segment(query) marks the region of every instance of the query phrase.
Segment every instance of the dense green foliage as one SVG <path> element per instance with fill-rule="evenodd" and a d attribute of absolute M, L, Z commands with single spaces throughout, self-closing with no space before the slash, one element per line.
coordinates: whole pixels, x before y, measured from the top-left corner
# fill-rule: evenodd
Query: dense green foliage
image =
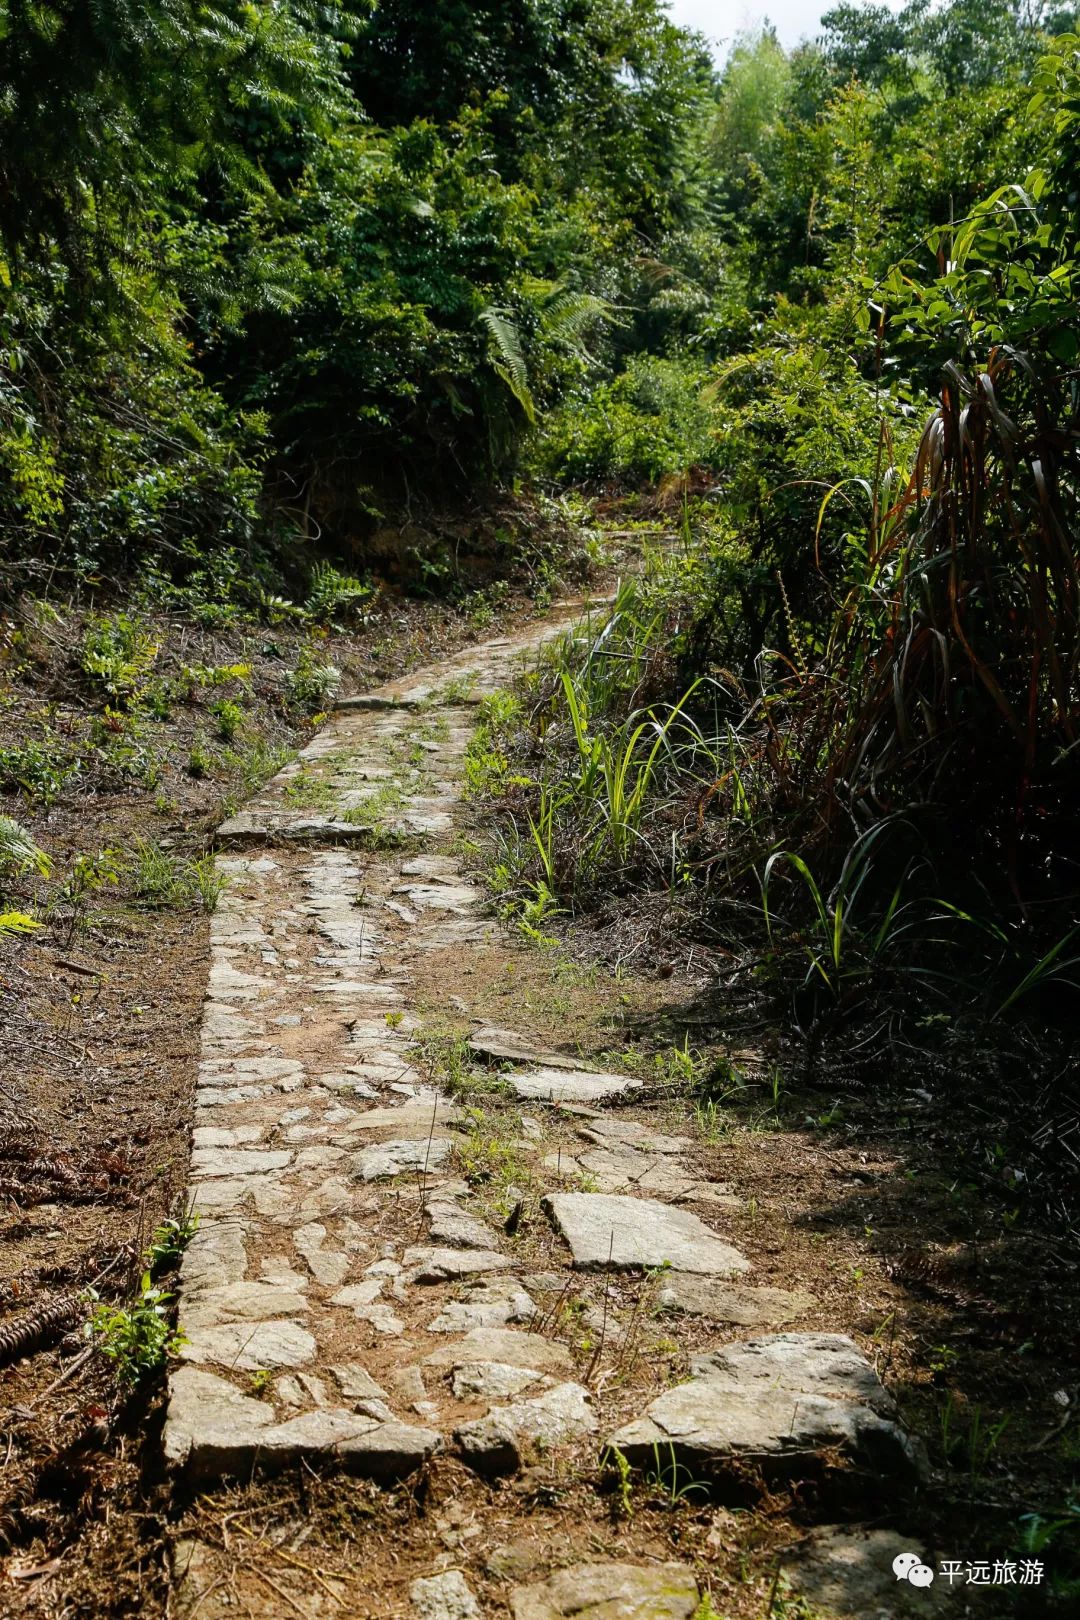
<path fill-rule="evenodd" d="M 501 879 L 533 908 L 601 903 L 612 882 L 654 892 L 684 914 L 683 933 L 740 951 L 757 936 L 767 972 L 803 980 L 807 1019 L 847 1013 L 887 986 L 920 1017 L 929 998 L 974 999 L 985 1012 L 1029 1011 L 1077 973 L 1080 902 L 1072 848 L 1080 783 L 1080 624 L 1076 186 L 1080 39 L 1008 8 L 912 6 L 898 17 L 841 8 L 827 17 L 823 44 L 786 55 L 767 32 L 733 51 L 702 141 L 717 163 L 708 180 L 714 255 L 667 276 L 681 288 L 680 323 L 651 337 L 664 361 L 630 356 L 617 377 L 558 410 L 545 450 L 566 476 L 647 481 L 705 462 L 716 480 L 711 497 L 686 504 L 687 555 L 659 561 L 627 591 L 602 635 L 569 646 L 536 687 L 525 748 L 509 749 L 514 817 Z"/>
<path fill-rule="evenodd" d="M 143 0 L 136 6 L 4 2 L 0 9 L 0 457 L 0 530 L 14 550 L 80 571 L 152 547 L 171 555 L 221 539 L 247 546 L 323 536 L 336 545 L 361 541 L 381 515 L 509 474 L 538 411 L 589 370 L 589 342 L 612 316 L 638 236 L 673 229 L 691 210 L 688 170 L 710 75 L 703 50 L 667 22 L 656 0 L 500 5 L 232 4 L 208 11 L 185 0 Z"/>

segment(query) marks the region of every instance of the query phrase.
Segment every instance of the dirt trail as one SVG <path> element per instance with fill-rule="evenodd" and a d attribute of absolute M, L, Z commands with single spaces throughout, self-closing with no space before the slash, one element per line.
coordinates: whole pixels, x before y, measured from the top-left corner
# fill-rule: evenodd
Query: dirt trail
<path fill-rule="evenodd" d="M 539 1045 L 530 1029 L 472 1031 L 473 1091 L 443 1084 L 415 987 L 426 961 L 452 980 L 502 936 L 461 865 L 455 819 L 477 699 L 504 684 L 577 610 L 568 604 L 547 621 L 342 705 L 302 755 L 221 830 L 226 889 L 213 922 L 190 1190 L 202 1222 L 183 1260 L 179 1312 L 189 1343 L 171 1379 L 164 1443 L 179 1499 L 219 1490 L 222 1479 L 310 1478 L 334 1464 L 427 1512 L 388 1546 L 386 1525 L 332 1539 L 309 1522 L 299 1487 L 293 1517 L 260 1540 L 258 1497 L 242 1508 L 190 1514 L 174 1558 L 178 1615 L 210 1620 L 234 1614 L 544 1620 L 572 1614 L 652 1620 L 708 1615 L 709 1565 L 628 1530 L 641 1471 L 672 1495 L 716 1490 L 721 1479 L 758 1491 L 811 1482 L 819 1522 L 862 1496 L 869 1511 L 918 1487 L 925 1461 L 873 1370 L 849 1338 L 804 1330 L 815 1301 L 798 1288 L 761 1287 L 724 1227 L 737 1198 L 695 1139 L 650 1115 L 642 1084 Z M 872 1533 L 826 1528 L 792 1563 L 792 1581 L 840 1612 L 864 1612 L 887 1593 L 890 1614 L 907 1613 L 890 1566 L 895 1552 L 912 1546 L 878 1522 Z M 578 1502 L 553 1543 L 553 1507 Z M 919 1614 L 938 1612 L 929 1593 L 912 1591 Z"/>

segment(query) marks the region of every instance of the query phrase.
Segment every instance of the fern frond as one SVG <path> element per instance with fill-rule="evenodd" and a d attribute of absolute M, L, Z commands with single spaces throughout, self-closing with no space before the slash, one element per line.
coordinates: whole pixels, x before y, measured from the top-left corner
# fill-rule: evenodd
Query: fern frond
<path fill-rule="evenodd" d="M 536 417 L 535 405 L 529 386 L 528 371 L 518 329 L 508 311 L 494 306 L 487 306 L 480 311 L 479 318 L 486 328 L 497 356 L 493 361 L 493 368 L 518 402 L 530 423 L 535 425 Z"/>
<path fill-rule="evenodd" d="M 600 322 L 611 321 L 613 313 L 611 305 L 604 299 L 594 294 L 566 289 L 558 292 L 544 310 L 541 317 L 541 330 L 547 341 L 566 343 L 577 352 L 584 354 L 583 343 L 584 336 Z"/>
<path fill-rule="evenodd" d="M 50 872 L 52 863 L 49 857 L 34 841 L 26 830 L 15 819 L 0 815 L 0 870 L 21 871 L 32 868 L 45 877 Z"/>
<path fill-rule="evenodd" d="M 22 912 L 0 912 L 0 937 L 11 935 L 25 935 L 39 930 L 43 925 Z"/>

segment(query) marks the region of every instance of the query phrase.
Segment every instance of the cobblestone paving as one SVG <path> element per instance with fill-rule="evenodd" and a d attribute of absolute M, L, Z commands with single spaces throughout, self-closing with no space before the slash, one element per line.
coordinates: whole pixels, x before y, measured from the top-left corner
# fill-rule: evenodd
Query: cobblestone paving
<path fill-rule="evenodd" d="M 469 951 L 501 933 L 454 853 L 453 820 L 478 697 L 506 683 L 523 658 L 534 658 L 543 635 L 535 630 L 482 647 L 339 708 L 301 756 L 220 830 L 225 890 L 213 924 L 189 1189 L 202 1222 L 183 1259 L 179 1312 L 189 1342 L 172 1376 L 164 1445 L 169 1463 L 186 1484 L 337 1457 L 376 1479 L 408 1475 L 434 1453 L 452 1451 L 483 1476 L 513 1473 L 539 1452 L 578 1447 L 593 1471 L 602 1446 L 615 1443 L 632 1464 L 663 1448 L 697 1468 L 739 1455 L 781 1478 L 823 1447 L 877 1473 L 914 1480 L 924 1465 L 874 1372 L 849 1339 L 788 1328 L 814 1305 L 805 1293 L 756 1286 L 747 1260 L 724 1238 L 723 1216 L 736 1194 L 695 1169 L 691 1142 L 631 1117 L 637 1087 L 625 1077 L 583 1069 L 567 1054 L 531 1051 L 528 1032 L 476 1031 L 474 1050 L 514 1063 L 506 1077 L 544 1196 L 537 1213 L 548 1234 L 544 1271 L 522 1263 L 514 1235 L 474 1208 L 457 1158 L 469 1121 L 418 1065 L 411 969 L 425 951 Z M 545 1327 L 567 1277 L 580 1272 L 611 1276 L 660 1270 L 658 1302 L 696 1324 L 718 1323 L 714 1346 L 690 1359 L 690 1378 L 614 1419 L 586 1371 Z M 571 1568 L 514 1588 L 509 1600 L 516 1620 L 591 1614 L 637 1620 L 694 1615 L 699 1590 L 685 1566 L 606 1563 Z M 404 1612 L 432 1620 L 487 1613 L 457 1570 L 417 1579 Z M 207 1596 L 206 1548 L 187 1543 L 178 1558 L 182 1612 Z M 574 1127 L 570 1148 L 547 1141 L 548 1119 Z M 629 1328 L 606 1310 L 602 1330 L 614 1345 Z"/>

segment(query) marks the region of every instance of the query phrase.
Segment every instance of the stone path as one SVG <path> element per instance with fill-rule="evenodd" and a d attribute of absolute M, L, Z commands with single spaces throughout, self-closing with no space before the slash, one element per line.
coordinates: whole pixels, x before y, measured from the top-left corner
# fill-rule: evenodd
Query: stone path
<path fill-rule="evenodd" d="M 484 1479 L 508 1475 L 565 1449 L 593 1477 L 604 1449 L 646 1467 L 661 1453 L 701 1478 L 735 1458 L 770 1480 L 803 1474 L 821 1451 L 876 1480 L 918 1481 L 923 1460 L 873 1371 L 850 1340 L 821 1333 L 756 1333 L 804 1318 L 814 1303 L 805 1293 L 755 1286 L 748 1262 L 724 1237 L 724 1212 L 737 1195 L 695 1166 L 693 1143 L 634 1115 L 636 1082 L 583 1068 L 574 1054 L 536 1050 L 527 1032 L 476 1029 L 471 1042 L 477 1061 L 508 1064 L 501 1108 L 535 1171 L 537 1196 L 521 1228 L 522 1195 L 505 1222 L 477 1203 L 461 1162 L 477 1117 L 437 1089 L 418 1057 L 412 971 L 426 952 L 467 952 L 500 934 L 454 852 L 454 817 L 478 697 L 502 685 L 566 619 L 556 615 L 544 629 L 492 642 L 373 694 L 344 702 L 302 755 L 220 830 L 226 888 L 213 922 L 193 1143 L 191 1193 L 202 1222 L 182 1261 L 179 1314 L 189 1342 L 171 1377 L 164 1449 L 184 1487 L 335 1458 L 378 1480 L 408 1475 L 437 1453 L 456 1455 Z M 696 1575 L 682 1564 L 603 1561 L 508 1584 L 501 1610 L 523 1620 L 578 1616 L 689 1620 L 699 1604 Z M 671 1387 L 610 1389 L 603 1356 L 622 1355 L 641 1321 L 642 1301 L 677 1334 L 683 1321 L 712 1339 Z M 446 1569 L 415 1578 L 395 1613 L 437 1620 L 486 1615 L 461 1569 Z M 176 1553 L 180 1613 L 217 1614 L 213 1550 L 188 1541 Z M 567 1342 L 559 1310 L 576 1278 L 590 1342 Z M 627 1312 L 619 1278 L 638 1291 Z"/>

